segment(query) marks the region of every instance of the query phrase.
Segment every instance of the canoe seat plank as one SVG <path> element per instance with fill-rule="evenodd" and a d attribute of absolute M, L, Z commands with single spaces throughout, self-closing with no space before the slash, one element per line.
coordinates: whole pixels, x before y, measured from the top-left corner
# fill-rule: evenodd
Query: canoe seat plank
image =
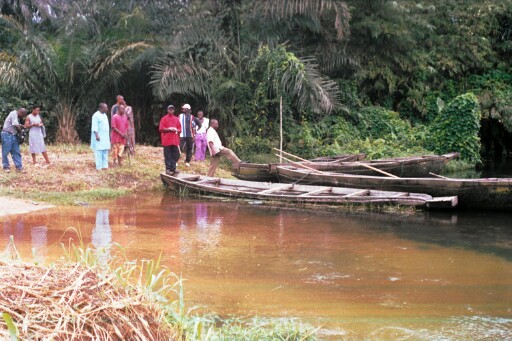
<path fill-rule="evenodd" d="M 200 179 L 200 175 L 190 175 L 188 176 L 179 176 L 180 179 L 188 181 L 195 181 Z"/>
<path fill-rule="evenodd" d="M 392 196 L 393 197 L 406 197 L 410 196 L 410 193 L 406 192 L 402 192 Z"/>
<path fill-rule="evenodd" d="M 356 196 L 364 196 L 369 194 L 370 192 L 370 190 L 360 190 L 362 191 L 357 191 L 344 196 L 343 196 L 344 198 Z"/>
<path fill-rule="evenodd" d="M 430 200 L 429 199 L 426 203 L 427 207 L 432 208 L 447 208 L 456 207 L 458 204 L 458 197 L 456 196 L 449 196 L 447 197 L 435 197 Z"/>
<path fill-rule="evenodd" d="M 289 185 L 278 186 L 268 189 L 257 192 L 259 194 L 267 194 L 279 191 L 293 188 L 294 185 L 292 184 L 287 184 Z"/>
<path fill-rule="evenodd" d="M 310 196 L 326 192 L 332 192 L 332 187 L 328 187 L 324 188 L 308 192 L 298 195 L 298 197 L 301 197 Z"/>
<path fill-rule="evenodd" d="M 215 179 L 205 179 L 195 182 L 195 184 L 214 183 L 219 183 L 220 181 L 221 180 L 217 178 Z"/>

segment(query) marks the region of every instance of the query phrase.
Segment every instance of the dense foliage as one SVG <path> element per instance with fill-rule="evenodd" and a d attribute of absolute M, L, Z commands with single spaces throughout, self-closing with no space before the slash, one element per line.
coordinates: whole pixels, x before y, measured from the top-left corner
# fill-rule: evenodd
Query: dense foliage
<path fill-rule="evenodd" d="M 432 145 L 432 149 L 438 153 L 443 154 L 455 150 L 460 151 L 462 159 L 472 162 L 480 162 L 480 142 L 477 135 L 480 127 L 480 113 L 477 99 L 474 94 L 468 93 L 457 97 L 444 108 L 434 121 L 430 128 L 430 142 Z"/>
<path fill-rule="evenodd" d="M 428 152 L 433 145 L 425 128 L 437 120 L 441 107 L 463 93 L 472 92 L 477 97 L 482 115 L 482 140 L 486 151 L 512 150 L 512 73 L 510 63 L 512 52 L 512 0 L 423 1 L 409 0 L 190 0 L 186 1 L 36 0 L 0 1 L 0 108 L 3 116 L 20 103 L 43 103 L 44 114 L 54 127 L 49 130 L 50 139 L 70 142 L 89 139 L 90 117 L 99 102 L 113 103 L 116 94 L 121 93 L 134 108 L 139 140 L 154 144 L 158 142 L 156 126 L 166 104 L 191 103 L 194 109 L 205 109 L 208 116 L 220 119 L 222 133 L 245 159 L 256 153 L 272 154 L 270 150 L 278 145 L 280 102 L 282 97 L 286 149 L 304 156 L 345 152 L 366 152 L 375 157 Z M 466 132 L 476 134 L 473 125 Z M 466 157 L 476 160 L 472 152 Z"/>

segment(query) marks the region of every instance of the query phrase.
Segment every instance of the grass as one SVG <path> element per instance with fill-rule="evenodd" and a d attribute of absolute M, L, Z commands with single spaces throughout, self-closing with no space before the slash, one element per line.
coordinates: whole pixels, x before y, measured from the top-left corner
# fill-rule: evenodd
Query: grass
<path fill-rule="evenodd" d="M 109 169 L 105 171 L 96 171 L 92 152 L 87 144 L 69 145 L 60 144 L 48 146 L 48 153 L 52 164 L 48 166 L 41 164 L 33 165 L 26 145 L 22 145 L 22 155 L 26 174 L 14 172 L 8 173 L 0 173 L 0 195 L 9 196 L 64 205 L 73 205 L 79 203 L 86 203 L 97 200 L 110 199 L 136 192 L 158 191 L 163 188 L 159 175 L 164 169 L 163 153 L 161 147 L 137 146 L 135 157 L 124 160 L 123 166 Z M 178 168 L 183 172 L 194 174 L 206 174 L 210 162 L 192 162 L 190 168 L 184 166 L 183 157 Z M 231 174 L 227 163 L 221 163 L 215 175 L 230 178 Z M 42 162 L 42 156 L 38 155 L 38 162 Z"/>
<path fill-rule="evenodd" d="M 0 324 L 0 337 L 13 340 L 24 339 L 91 339 L 112 340 L 116 339 L 149 340 L 314 340 L 317 329 L 292 318 L 278 319 L 253 318 L 249 319 L 234 318 L 223 319 L 213 314 L 199 312 L 199 306 L 187 307 L 184 295 L 184 279 L 161 266 L 160 259 L 132 261 L 126 259 L 122 248 L 117 245 L 117 254 L 105 264 L 100 261 L 98 251 L 83 244 L 79 231 L 69 228 L 77 234 L 78 245 L 70 241 L 67 245 L 62 244 L 63 256 L 59 261 L 46 267 L 22 261 L 12 239 L 4 254 L 0 258 L 0 310 L 3 314 Z"/>

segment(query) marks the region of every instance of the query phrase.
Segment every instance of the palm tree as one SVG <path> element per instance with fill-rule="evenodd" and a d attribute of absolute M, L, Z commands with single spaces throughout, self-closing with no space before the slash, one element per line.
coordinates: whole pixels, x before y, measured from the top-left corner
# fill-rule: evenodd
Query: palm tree
<path fill-rule="evenodd" d="M 265 59 L 268 64 L 258 66 L 269 71 L 267 77 L 272 80 L 267 94 L 272 97 L 282 95 L 287 96 L 298 110 L 312 110 L 330 112 L 340 106 L 337 84 L 321 73 L 316 57 L 312 55 L 298 56 L 287 49 L 305 53 L 304 49 L 298 48 L 291 42 L 285 46 L 278 43 L 284 39 L 293 35 L 297 22 L 305 22 L 307 18 L 319 23 L 322 18 L 329 18 L 334 15 L 333 22 L 334 40 L 340 40 L 347 32 L 348 11 L 344 2 L 332 0 L 310 1 L 272 1 L 256 0 L 243 3 L 239 1 L 221 1 L 195 2 L 194 12 L 183 15 L 182 20 L 175 27 L 175 33 L 153 67 L 151 85 L 153 92 L 160 100 L 164 100 L 174 94 L 196 97 L 209 104 L 210 111 L 216 111 L 222 118 L 232 122 L 232 132 L 240 130 L 236 125 L 240 101 L 251 102 L 247 95 L 254 86 L 250 81 L 263 81 L 263 78 L 254 80 L 251 75 L 251 67 Z M 272 67 L 272 55 L 284 54 L 289 57 L 282 68 Z M 263 43 L 267 48 L 268 54 L 265 58 L 258 54 Z M 316 52 L 315 48 L 305 52 Z M 184 8 L 190 11 L 191 7 Z"/>
<path fill-rule="evenodd" d="M 27 18 L 28 14 L 21 16 L 0 16 L 1 20 L 7 25 L 11 33 L 17 37 L 17 44 L 12 50 L 12 58 L 0 60 L 0 84 L 6 85 L 20 93 L 33 94 L 43 94 L 55 98 L 55 105 L 51 110 L 56 115 L 58 123 L 57 140 L 61 142 L 74 143 L 79 141 L 76 129 L 76 119 L 82 111 L 94 108 L 105 89 L 118 80 L 129 67 L 130 57 L 135 53 L 152 47 L 145 42 L 131 42 L 122 40 L 112 41 L 102 35 L 101 23 L 94 17 L 94 12 L 101 12 L 101 2 L 95 2 L 91 8 L 75 7 L 76 3 L 65 3 L 61 6 L 57 6 L 54 1 L 51 12 L 53 16 L 50 21 L 40 21 Z M 43 29 L 58 22 L 57 29 L 48 34 Z M 39 13 L 37 7 L 34 13 Z"/>

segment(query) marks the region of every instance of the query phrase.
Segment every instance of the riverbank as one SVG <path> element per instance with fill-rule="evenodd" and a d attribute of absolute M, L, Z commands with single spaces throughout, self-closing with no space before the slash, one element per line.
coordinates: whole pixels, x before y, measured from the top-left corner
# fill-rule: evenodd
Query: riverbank
<path fill-rule="evenodd" d="M 38 155 L 38 163 L 33 165 L 26 145 L 21 146 L 25 173 L 12 172 L 8 173 L 0 172 L 0 196 L 13 197 L 35 202 L 42 202 L 61 205 L 79 205 L 101 200 L 110 199 L 131 193 L 164 190 L 159 175 L 164 169 L 162 147 L 137 146 L 135 156 L 125 160 L 123 166 L 101 171 L 95 170 L 93 154 L 88 145 L 48 145 L 48 153 L 51 161 L 51 165 L 44 165 L 42 155 Z M 189 168 L 181 161 L 178 168 L 183 172 L 194 174 L 206 174 L 209 164 L 209 159 L 203 162 L 192 162 Z M 231 173 L 226 165 L 221 164 L 215 175 L 231 178 Z"/>

